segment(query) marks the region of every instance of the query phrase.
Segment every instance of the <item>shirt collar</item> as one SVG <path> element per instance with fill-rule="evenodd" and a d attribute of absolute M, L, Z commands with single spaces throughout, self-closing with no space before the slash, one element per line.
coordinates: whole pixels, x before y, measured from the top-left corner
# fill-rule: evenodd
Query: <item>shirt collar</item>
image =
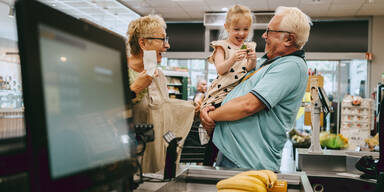
<path fill-rule="evenodd" d="M 264 59 L 266 60 L 262 63 L 262 65 L 261 66 L 269 64 L 278 59 L 282 57 L 289 56 L 295 56 L 299 57 L 303 59 L 305 59 L 305 51 L 303 50 L 298 50 L 290 54 L 282 56 L 278 56 L 274 58 L 269 60 L 267 54 L 265 54 L 261 57 Z"/>

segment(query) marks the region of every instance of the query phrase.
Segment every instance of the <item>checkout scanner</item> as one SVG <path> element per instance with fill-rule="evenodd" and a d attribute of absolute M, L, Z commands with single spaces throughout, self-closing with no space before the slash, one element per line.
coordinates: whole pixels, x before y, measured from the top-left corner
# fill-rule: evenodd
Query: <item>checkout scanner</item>
<path fill-rule="evenodd" d="M 132 109 L 129 94 L 129 89 L 125 42 L 124 38 L 106 31 L 65 14 L 36 1 L 20 0 L 15 3 L 24 97 L 25 105 L 25 119 L 27 136 L 25 160 L 28 168 L 29 186 L 31 192 L 72 191 L 90 191 L 104 189 L 120 191 L 130 191 L 130 182 L 137 168 L 136 161 L 136 144 L 134 127 L 132 121 Z"/>

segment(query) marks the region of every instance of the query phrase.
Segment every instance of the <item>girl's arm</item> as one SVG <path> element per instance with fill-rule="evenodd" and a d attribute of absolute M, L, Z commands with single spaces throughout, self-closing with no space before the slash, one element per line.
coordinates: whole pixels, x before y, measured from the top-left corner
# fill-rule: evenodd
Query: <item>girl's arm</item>
<path fill-rule="evenodd" d="M 246 70 L 249 71 L 255 68 L 256 66 L 256 61 L 257 59 L 255 50 L 251 49 L 248 49 L 249 51 L 247 55 L 247 61 Z"/>
<path fill-rule="evenodd" d="M 218 46 L 216 49 L 214 57 L 214 62 L 216 69 L 216 70 L 219 75 L 223 75 L 229 71 L 232 66 L 236 61 L 240 61 L 242 59 L 246 56 L 246 50 L 240 50 L 238 51 L 229 58 L 226 61 L 225 58 L 224 48 Z"/>

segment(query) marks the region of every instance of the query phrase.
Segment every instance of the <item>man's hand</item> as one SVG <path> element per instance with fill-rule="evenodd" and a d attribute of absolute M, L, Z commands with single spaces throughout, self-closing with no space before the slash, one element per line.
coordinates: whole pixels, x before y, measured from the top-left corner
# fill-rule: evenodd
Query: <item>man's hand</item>
<path fill-rule="evenodd" d="M 137 94 L 139 93 L 149 86 L 152 82 L 152 80 L 153 78 L 147 74 L 146 75 L 146 70 L 145 70 L 141 72 L 136 80 L 131 84 L 130 89 L 136 93 Z"/>
<path fill-rule="evenodd" d="M 215 107 L 213 106 L 206 106 L 200 110 L 200 119 L 203 126 L 207 131 L 208 134 L 211 135 L 215 126 L 215 123 L 213 119 L 212 120 L 208 113 L 215 110 Z"/>

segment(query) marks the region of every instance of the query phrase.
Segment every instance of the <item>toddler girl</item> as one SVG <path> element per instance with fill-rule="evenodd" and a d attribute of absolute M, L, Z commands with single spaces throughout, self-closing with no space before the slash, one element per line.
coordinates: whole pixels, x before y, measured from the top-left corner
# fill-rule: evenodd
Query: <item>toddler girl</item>
<path fill-rule="evenodd" d="M 252 22 L 252 14 L 249 8 L 240 5 L 236 5 L 228 10 L 224 27 L 228 34 L 228 38 L 224 40 L 213 41 L 210 45 L 212 46 L 214 50 L 212 55 L 208 58 L 208 62 L 215 64 L 216 70 L 218 74 L 217 78 L 212 83 L 208 90 L 202 103 L 201 109 L 208 105 L 212 105 L 216 107 L 219 107 L 225 97 L 235 86 L 239 84 L 241 79 L 247 74 L 247 72 L 255 68 L 256 64 L 256 55 L 255 50 L 256 46 L 256 42 L 245 42 L 248 37 L 249 32 L 253 29 L 251 28 Z"/>

